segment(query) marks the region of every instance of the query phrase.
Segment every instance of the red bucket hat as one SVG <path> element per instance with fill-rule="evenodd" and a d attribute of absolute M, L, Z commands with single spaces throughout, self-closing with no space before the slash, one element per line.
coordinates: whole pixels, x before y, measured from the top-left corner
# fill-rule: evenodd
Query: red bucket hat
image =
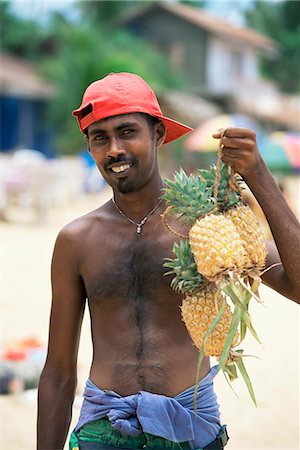
<path fill-rule="evenodd" d="M 86 89 L 80 108 L 73 111 L 72 113 L 77 119 L 80 129 L 82 132 L 90 125 L 96 121 L 113 116 L 137 112 L 145 113 L 158 118 L 165 124 L 166 130 L 166 137 L 164 143 L 167 143 L 178 138 L 191 131 L 193 129 L 172 119 L 163 116 L 156 95 L 146 82 L 140 76 L 130 73 L 111 73 L 104 78 L 94 82 Z"/>

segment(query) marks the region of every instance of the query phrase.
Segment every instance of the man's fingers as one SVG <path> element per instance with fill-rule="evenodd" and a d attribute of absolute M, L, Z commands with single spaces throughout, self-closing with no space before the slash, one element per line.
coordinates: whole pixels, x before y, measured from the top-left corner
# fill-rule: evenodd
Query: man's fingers
<path fill-rule="evenodd" d="M 229 127 L 225 129 L 225 132 L 224 137 L 227 138 L 234 138 L 249 139 L 247 138 L 255 139 L 256 137 L 256 133 L 252 130 L 248 128 L 236 127 Z M 221 130 L 219 130 L 212 134 L 213 138 L 218 139 L 220 139 L 223 130 L 219 129 Z"/>
<path fill-rule="evenodd" d="M 237 151 L 237 149 L 235 148 L 230 148 L 224 147 L 222 150 L 222 160 L 223 158 L 223 157 L 233 159 L 240 160 L 246 158 L 247 158 L 248 155 L 247 152 L 241 151 Z"/>
<path fill-rule="evenodd" d="M 236 127 L 230 127 L 228 128 L 227 128 L 225 133 L 225 137 L 234 138 L 254 138 L 256 135 L 256 133 L 252 130 L 248 128 Z"/>
<path fill-rule="evenodd" d="M 240 148 L 247 149 L 251 149 L 253 146 L 253 140 L 246 138 L 231 138 L 227 136 L 226 136 L 222 138 L 222 143 L 224 146 L 223 148 L 239 149 Z"/>
<path fill-rule="evenodd" d="M 226 130 L 225 128 L 220 128 L 220 129 L 211 135 L 215 138 L 218 139 L 219 139 L 225 134 Z"/>

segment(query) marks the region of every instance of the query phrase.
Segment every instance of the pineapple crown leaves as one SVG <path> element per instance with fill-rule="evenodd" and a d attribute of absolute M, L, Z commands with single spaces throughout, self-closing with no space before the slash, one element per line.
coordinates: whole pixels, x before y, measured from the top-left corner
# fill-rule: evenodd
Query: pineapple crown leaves
<path fill-rule="evenodd" d="M 223 208 L 226 195 L 229 185 L 230 176 L 227 165 L 221 162 L 220 178 L 220 182 L 218 188 L 218 194 L 217 203 L 220 208 Z M 201 169 L 198 170 L 198 175 L 200 179 L 206 183 L 207 187 L 214 189 L 214 186 L 216 174 L 216 166 L 211 164 L 210 169 L 211 170 Z M 226 202 L 226 206 L 229 207 L 240 204 L 241 202 L 241 198 L 240 194 L 236 191 L 231 191 Z M 236 183 L 240 184 L 242 180 L 240 179 L 235 179 Z"/>
<path fill-rule="evenodd" d="M 183 293 L 188 292 L 192 293 L 200 289 L 206 280 L 203 277 L 197 270 L 195 261 L 188 240 L 181 240 L 179 244 L 174 241 L 173 248 L 173 252 L 176 258 L 165 258 L 164 267 L 172 269 L 165 273 L 165 275 L 175 275 L 171 282 L 171 287 L 176 291 Z"/>
<path fill-rule="evenodd" d="M 182 221 L 184 224 L 191 225 L 202 215 L 207 213 L 213 209 L 215 205 L 213 197 L 213 185 L 208 187 L 206 180 L 194 175 L 187 176 L 184 170 L 180 168 L 180 171 L 175 173 L 174 177 L 174 181 L 164 179 L 165 186 L 164 191 L 165 191 L 162 197 L 168 206 L 172 206 L 172 213 L 179 215 L 178 219 Z"/>

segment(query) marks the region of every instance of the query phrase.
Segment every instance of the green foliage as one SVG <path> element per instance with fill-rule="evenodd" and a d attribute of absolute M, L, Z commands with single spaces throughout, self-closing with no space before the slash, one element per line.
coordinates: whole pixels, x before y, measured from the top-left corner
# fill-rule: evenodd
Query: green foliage
<path fill-rule="evenodd" d="M 56 93 L 52 99 L 49 112 L 49 119 L 56 129 L 57 135 L 57 146 L 61 153 L 73 153 L 83 146 L 84 142 L 80 134 L 75 120 L 71 115 L 71 111 L 80 105 L 83 92 L 87 85 L 101 76 L 99 60 L 100 58 L 98 38 L 98 34 L 89 29 L 88 25 L 83 25 L 77 26 L 64 22 L 63 17 L 56 15 L 50 27 L 57 32 L 53 33 L 55 52 L 52 56 L 45 58 L 41 66 L 41 74 L 54 84 Z"/>
<path fill-rule="evenodd" d="M 77 4 L 83 15 L 83 17 L 93 21 L 96 23 L 108 24 L 109 27 L 117 20 L 125 14 L 129 14 L 139 9 L 144 9 L 154 3 L 155 3 L 155 0 L 120 0 L 106 1 L 84 0 L 80 0 Z M 201 8 L 205 7 L 207 0 L 180 0 L 179 3 Z"/>
<path fill-rule="evenodd" d="M 31 61 L 36 61 L 41 53 L 43 48 L 43 44 L 46 37 L 44 30 L 40 27 L 38 23 L 32 20 L 27 20 L 20 18 L 12 13 L 10 3 L 6 1 L 2 1 L 0 4 L 0 33 L 1 51 L 4 52 L 13 54 L 27 59 Z"/>
<path fill-rule="evenodd" d="M 192 6 L 202 8 L 204 8 L 207 2 L 207 0 L 182 0 L 178 2 L 185 5 Z"/>
<path fill-rule="evenodd" d="M 108 26 L 120 17 L 127 13 L 140 7 L 144 8 L 150 4 L 154 1 L 144 0 L 140 1 L 136 0 L 122 0 L 104 1 L 84 0 L 82 1 L 78 1 L 78 6 L 82 13 L 83 17 L 87 19 L 96 23 L 100 23 L 103 25 L 108 24 Z"/>
<path fill-rule="evenodd" d="M 275 3 L 271 3 L 263 1 L 255 1 L 255 7 L 247 13 L 248 24 L 252 27 L 274 39 L 279 45 L 279 55 L 272 60 L 262 60 L 262 68 L 264 75 L 278 82 L 282 89 L 287 92 L 299 92 L 300 88 L 299 66 L 300 54 L 299 38 L 300 32 L 300 12 L 299 1 L 283 1 Z"/>

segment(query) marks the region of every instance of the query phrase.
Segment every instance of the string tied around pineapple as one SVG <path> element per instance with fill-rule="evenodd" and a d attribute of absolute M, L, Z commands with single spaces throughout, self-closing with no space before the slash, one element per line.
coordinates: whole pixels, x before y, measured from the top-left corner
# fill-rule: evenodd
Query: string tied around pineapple
<path fill-rule="evenodd" d="M 173 229 L 169 223 L 168 222 L 167 218 L 168 216 L 171 212 L 173 208 L 173 206 L 168 206 L 165 211 L 161 214 L 162 219 L 165 226 L 168 230 L 169 231 L 176 236 L 183 239 L 189 239 L 189 235 L 185 235 Z M 204 217 L 212 214 L 216 212 L 216 210 L 215 208 L 210 211 L 199 216 L 198 219 L 199 220 Z"/>
<path fill-rule="evenodd" d="M 167 218 L 173 208 L 173 206 L 168 206 L 165 211 L 161 214 L 162 220 L 164 224 L 168 231 L 169 231 L 174 235 L 180 238 L 184 239 L 188 239 L 190 237 L 187 235 L 185 235 L 173 229 L 168 222 Z"/>
<path fill-rule="evenodd" d="M 222 140 L 226 135 L 227 128 L 220 130 L 220 136 L 217 156 L 216 171 L 214 187 L 214 191 L 213 195 L 216 203 L 214 212 L 220 209 L 217 204 L 219 187 L 221 175 L 221 166 L 223 153 L 224 143 L 223 145 Z M 235 178 L 236 174 L 232 167 L 228 164 L 228 171 L 229 177 L 228 186 L 223 202 L 223 208 L 225 207 L 229 199 L 230 193 L 235 191 L 241 194 L 242 191 L 239 185 L 236 183 Z"/>

